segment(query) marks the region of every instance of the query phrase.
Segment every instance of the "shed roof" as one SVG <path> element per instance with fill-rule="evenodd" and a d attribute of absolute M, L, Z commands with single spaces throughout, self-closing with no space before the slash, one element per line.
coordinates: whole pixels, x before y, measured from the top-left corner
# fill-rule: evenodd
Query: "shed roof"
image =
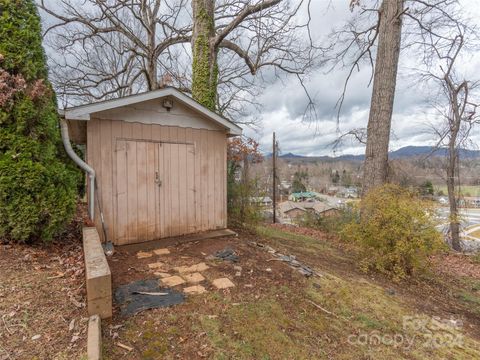
<path fill-rule="evenodd" d="M 120 98 L 114 99 L 67 108 L 58 112 L 67 120 L 75 120 L 86 121 L 90 120 L 92 114 L 125 106 L 131 105 L 165 97 L 172 97 L 191 109 L 201 114 L 213 122 L 226 129 L 228 134 L 233 135 L 241 135 L 242 129 L 230 120 L 210 110 L 172 86 L 160 89 Z"/>

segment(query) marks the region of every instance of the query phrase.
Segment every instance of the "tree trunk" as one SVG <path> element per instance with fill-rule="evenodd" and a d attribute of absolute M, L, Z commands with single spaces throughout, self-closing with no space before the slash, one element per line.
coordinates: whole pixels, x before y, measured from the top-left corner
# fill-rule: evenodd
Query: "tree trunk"
<path fill-rule="evenodd" d="M 192 95 L 194 99 L 211 110 L 215 110 L 217 91 L 218 74 L 217 55 L 217 50 L 214 43 L 215 37 L 214 11 L 215 5 L 215 0 L 192 0 L 193 17 L 192 50 L 193 59 L 192 66 Z"/>
<path fill-rule="evenodd" d="M 155 90 L 159 88 L 157 69 L 157 63 L 156 59 L 154 55 L 150 55 L 150 56 L 147 63 L 147 80 L 148 90 Z"/>
<path fill-rule="evenodd" d="M 458 153 L 456 144 L 459 130 L 460 130 L 461 121 L 461 117 L 458 111 L 458 102 L 457 91 L 454 91 L 452 98 L 452 119 L 450 125 L 451 134 L 448 143 L 448 149 L 447 180 L 448 201 L 450 208 L 450 235 L 452 243 L 452 248 L 457 251 L 461 251 L 460 242 L 460 224 L 458 210 L 457 197 L 455 191 L 455 172 L 457 168 L 458 160 Z"/>
<path fill-rule="evenodd" d="M 458 162 L 458 153 L 456 147 L 456 143 L 458 132 L 457 122 L 455 120 L 452 129 L 452 133 L 449 140 L 448 155 L 448 162 L 446 171 L 447 173 L 447 188 L 449 201 L 450 215 L 450 232 L 452 248 L 457 251 L 461 251 L 460 242 L 460 227 L 458 210 L 457 199 L 455 191 L 455 178 L 456 166 Z"/>
<path fill-rule="evenodd" d="M 378 46 L 375 67 L 373 88 L 367 133 L 366 153 L 364 167 L 363 190 L 364 194 L 371 188 L 386 183 L 388 174 L 388 154 L 391 123 L 400 50 L 402 25 L 401 18 L 405 0 L 384 0 L 379 10 Z"/>

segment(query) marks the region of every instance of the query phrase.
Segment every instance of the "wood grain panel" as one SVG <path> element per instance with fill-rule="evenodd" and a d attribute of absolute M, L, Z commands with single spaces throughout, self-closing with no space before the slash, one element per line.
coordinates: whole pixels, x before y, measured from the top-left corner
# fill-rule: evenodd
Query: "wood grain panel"
<path fill-rule="evenodd" d="M 192 136 L 194 144 L 194 174 L 193 178 L 194 182 L 194 199 L 195 207 L 194 232 L 202 230 L 202 225 L 201 221 L 202 215 L 202 207 L 200 186 L 201 180 L 200 178 L 201 166 L 200 137 L 198 131 L 192 131 Z"/>
<path fill-rule="evenodd" d="M 127 163 L 127 220 L 128 218 L 127 227 L 127 241 L 131 243 L 136 241 L 138 232 L 137 223 L 138 204 L 137 199 L 138 199 L 137 190 L 138 186 L 137 179 L 137 143 L 134 141 L 126 141 Z"/>
<path fill-rule="evenodd" d="M 113 120 L 102 120 L 92 119 L 87 126 L 87 162 L 96 169 L 99 196 L 107 227 L 108 237 L 116 244 L 139 242 L 212 229 L 226 227 L 226 138 L 223 132 L 210 130 L 125 122 Z M 97 205 L 95 222 L 100 233 L 102 233 L 99 211 Z M 155 184 L 155 171 L 158 171 L 162 186 Z"/>
<path fill-rule="evenodd" d="M 117 156 L 116 151 L 117 143 L 117 139 L 121 138 L 122 134 L 122 129 L 121 122 L 117 121 L 109 121 L 111 124 L 111 136 L 112 158 L 111 156 L 112 172 L 112 223 L 109 223 L 108 226 L 110 241 L 116 243 L 118 238 L 117 231 L 118 226 L 117 221 L 118 214 L 117 213 L 118 206 L 117 201 L 117 185 L 118 177 L 120 176 L 117 170 Z M 121 150 L 125 152 L 125 149 Z M 101 150 L 103 151 L 103 146 Z"/>
<path fill-rule="evenodd" d="M 200 184 L 200 188 L 202 209 L 201 230 L 204 231 L 209 229 L 209 214 L 210 209 L 208 199 L 208 175 L 209 171 L 208 158 L 208 131 L 200 131 L 200 151 L 201 161 Z"/>
<path fill-rule="evenodd" d="M 117 204 L 115 237 L 115 244 L 127 244 L 128 242 L 127 236 L 128 218 L 127 183 L 127 162 L 126 141 L 122 140 L 116 140 L 116 167 L 117 199 Z"/>
<path fill-rule="evenodd" d="M 207 185 L 208 217 L 208 229 L 214 229 L 216 224 L 215 217 L 216 213 L 215 192 L 215 149 L 216 151 L 215 142 L 215 133 L 207 132 L 207 155 L 208 153 L 207 160 L 208 165 Z"/>
<path fill-rule="evenodd" d="M 148 194 L 147 196 L 148 187 L 147 180 L 150 184 L 154 183 L 154 177 L 152 176 L 148 177 L 147 162 L 147 142 L 140 141 L 136 141 L 136 153 L 137 171 L 136 175 L 137 205 L 137 225 L 136 240 L 139 241 L 142 239 L 148 240 L 148 233 L 150 225 L 148 221 Z"/>
<path fill-rule="evenodd" d="M 214 151 L 213 155 L 215 163 L 213 175 L 214 179 L 215 187 L 214 197 L 215 207 L 215 228 L 222 228 L 223 197 L 223 159 L 221 139 L 215 135 L 215 140 L 213 141 L 214 147 Z"/>
<path fill-rule="evenodd" d="M 146 170 L 147 200 L 146 198 L 147 206 L 147 221 L 148 225 L 147 236 L 147 240 L 153 240 L 159 238 L 160 227 L 158 221 L 157 213 L 158 209 L 157 207 L 159 187 L 156 181 L 156 176 L 158 173 L 158 168 L 155 155 L 157 144 L 152 142 L 146 142 L 146 164 L 147 168 Z"/>
<path fill-rule="evenodd" d="M 177 180 L 179 187 L 178 193 L 179 205 L 179 217 L 177 235 L 181 235 L 188 232 L 188 220 L 187 197 L 187 146 L 183 144 L 179 144 L 178 147 L 179 154 L 178 163 L 178 172 L 175 176 Z M 185 143 L 185 129 L 178 129 L 178 143 Z"/>
<path fill-rule="evenodd" d="M 107 237 L 111 236 L 110 231 L 110 227 L 108 224 L 113 224 L 113 184 L 112 180 L 113 176 L 112 167 L 112 135 L 111 122 L 106 122 L 98 121 L 99 126 L 99 140 L 101 143 L 102 151 L 99 151 L 101 166 L 101 173 L 97 181 L 99 193 L 101 210 L 102 210 L 106 226 Z"/>
<path fill-rule="evenodd" d="M 186 187 L 187 193 L 187 225 L 188 223 L 187 233 L 191 233 L 196 231 L 196 225 L 195 223 L 196 219 L 195 214 L 196 210 L 195 191 L 195 145 L 187 145 L 187 162 L 186 166 L 187 172 L 187 183 Z M 188 128 L 186 131 L 186 143 L 193 143 L 192 129 Z"/>

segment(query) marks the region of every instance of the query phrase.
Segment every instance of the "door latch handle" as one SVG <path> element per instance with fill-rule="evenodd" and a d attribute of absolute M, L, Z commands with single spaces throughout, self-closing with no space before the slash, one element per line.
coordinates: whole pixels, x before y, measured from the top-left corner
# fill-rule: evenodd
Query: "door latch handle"
<path fill-rule="evenodd" d="M 158 171 L 156 171 L 155 174 L 155 183 L 160 187 L 162 185 L 162 181 L 160 179 Z"/>

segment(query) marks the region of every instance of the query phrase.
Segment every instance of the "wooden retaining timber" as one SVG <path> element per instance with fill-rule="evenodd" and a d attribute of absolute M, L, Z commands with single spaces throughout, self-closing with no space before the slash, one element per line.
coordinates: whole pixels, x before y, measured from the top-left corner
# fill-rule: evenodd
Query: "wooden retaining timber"
<path fill-rule="evenodd" d="M 101 320 L 98 315 L 94 315 L 89 318 L 88 326 L 87 349 L 87 360 L 102 360 L 102 348 L 101 325 Z"/>
<path fill-rule="evenodd" d="M 85 265 L 87 294 L 87 306 L 89 315 L 99 315 L 100 318 L 110 318 L 112 315 L 112 295 L 111 272 L 102 247 L 97 229 L 94 227 L 83 227 L 83 241 Z"/>
<path fill-rule="evenodd" d="M 192 242 L 216 238 L 223 237 L 232 236 L 236 236 L 237 233 L 229 229 L 220 229 L 222 230 L 217 230 L 201 232 L 182 236 L 159 239 L 147 242 L 126 245 L 122 245 L 121 249 L 133 252 L 142 251 L 148 251 L 156 249 L 163 247 L 171 246 L 183 243 Z"/>

